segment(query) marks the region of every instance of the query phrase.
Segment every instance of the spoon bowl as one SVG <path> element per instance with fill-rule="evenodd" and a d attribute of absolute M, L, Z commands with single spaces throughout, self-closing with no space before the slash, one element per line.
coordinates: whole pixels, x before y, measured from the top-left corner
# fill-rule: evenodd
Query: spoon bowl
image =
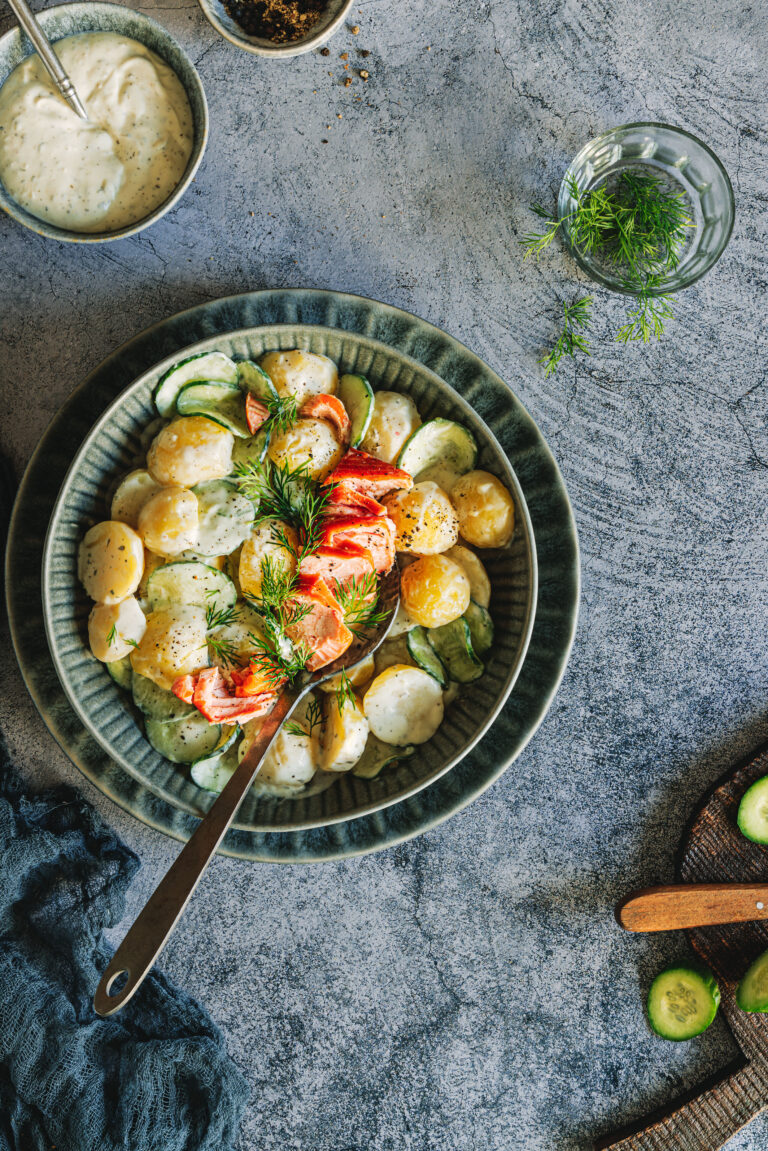
<path fill-rule="evenodd" d="M 359 638 L 336 660 L 313 673 L 304 675 L 283 691 L 236 770 L 129 930 L 103 974 L 94 997 L 94 1008 L 100 1016 L 107 1017 L 122 1009 L 139 988 L 168 940 L 212 858 L 236 816 L 237 811 L 283 725 L 307 693 L 341 672 L 350 669 L 376 651 L 388 634 L 400 601 L 400 574 L 396 559 L 392 569 L 380 578 L 378 608 L 387 614 L 378 626 Z M 119 980 L 121 985 L 112 993 Z"/>

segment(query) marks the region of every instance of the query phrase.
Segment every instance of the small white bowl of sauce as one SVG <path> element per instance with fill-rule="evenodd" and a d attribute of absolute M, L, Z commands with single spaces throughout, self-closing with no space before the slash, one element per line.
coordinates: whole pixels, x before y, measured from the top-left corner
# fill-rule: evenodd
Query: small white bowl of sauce
<path fill-rule="evenodd" d="M 178 202 L 198 169 L 208 137 L 208 112 L 203 88 L 194 66 L 177 42 L 154 20 L 131 9 L 99 1 L 71 3 L 41 11 L 36 17 L 59 55 L 89 113 L 89 122 L 81 121 L 58 94 L 25 35 L 17 28 L 0 38 L 0 206 L 19 223 L 48 238 L 79 243 L 105 242 L 130 236 L 157 221 Z"/>

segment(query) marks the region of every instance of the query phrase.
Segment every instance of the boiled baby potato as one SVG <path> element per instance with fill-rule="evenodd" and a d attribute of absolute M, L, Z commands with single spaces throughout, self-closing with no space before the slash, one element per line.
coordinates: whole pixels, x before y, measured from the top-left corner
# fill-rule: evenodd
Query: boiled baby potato
<path fill-rule="evenodd" d="M 287 724 L 283 727 L 263 760 L 257 776 L 257 784 L 287 792 L 301 790 L 314 776 L 318 767 L 319 754 L 318 731 L 316 725 L 311 731 L 307 715 L 311 702 L 311 694 L 299 704 Z M 244 737 L 238 751 L 239 762 L 243 759 L 261 730 L 266 717 L 260 717 L 244 724 Z M 306 734 L 298 734 L 295 730 L 296 726 L 304 728 Z"/>
<path fill-rule="evenodd" d="M 338 373 L 335 363 L 326 356 L 297 350 L 268 352 L 260 358 L 259 364 L 271 379 L 280 397 L 294 396 L 300 403 L 313 396 L 320 394 L 335 394 L 338 386 Z"/>
<path fill-rule="evenodd" d="M 324 420 L 306 418 L 297 420 L 290 428 L 271 436 L 268 452 L 270 458 L 276 465 L 293 471 L 305 464 L 307 476 L 317 481 L 326 477 L 345 453 L 331 425 Z"/>
<path fill-rule="evenodd" d="M 320 738 L 320 768 L 326 772 L 343 772 L 351 770 L 362 756 L 365 749 L 369 731 L 369 724 L 358 698 L 353 699 L 332 695 L 325 700 L 324 721 Z"/>
<path fill-rule="evenodd" d="M 399 746 L 424 743 L 434 735 L 443 719 L 443 695 L 438 681 L 420 668 L 403 665 L 394 665 L 377 676 L 365 693 L 363 707 L 371 732 L 383 742 Z"/>
<path fill-rule="evenodd" d="M 424 481 L 415 485 L 409 491 L 401 490 L 387 497 L 384 501 L 389 515 L 396 527 L 396 549 L 400 552 L 422 555 L 442 553 L 457 543 L 459 532 L 459 522 L 451 501 L 442 489 L 433 481 Z"/>
<path fill-rule="evenodd" d="M 294 529 L 287 524 L 277 520 L 265 520 L 254 529 L 242 546 L 239 559 L 238 576 L 240 587 L 244 595 L 259 599 L 262 594 L 263 562 L 268 556 L 273 565 L 291 573 L 296 570 L 296 556 L 275 539 L 275 532 L 280 529 L 284 532 L 286 540 L 294 546 L 298 547 L 298 540 Z"/>
<path fill-rule="evenodd" d="M 132 594 L 117 604 L 97 604 L 90 613 L 88 623 L 89 642 L 92 652 L 97 659 L 106 663 L 117 661 L 130 654 L 140 642 L 146 630 L 146 618 L 135 597 Z"/>
<path fill-rule="evenodd" d="M 322 692 L 333 693 L 339 690 L 342 685 L 343 676 L 355 687 L 359 687 L 368 683 L 375 673 L 375 661 L 373 655 L 369 655 L 345 673 L 341 672 L 319 685 Z"/>
<path fill-rule="evenodd" d="M 78 575 L 88 595 L 98 603 L 115 604 L 137 591 L 142 575 L 144 563 L 144 547 L 140 537 L 130 526 L 118 521 L 105 521 L 90 528 L 79 547 L 78 564 Z"/>
<path fill-rule="evenodd" d="M 188 549 L 194 549 L 198 541 L 199 532 L 198 501 L 194 493 L 184 486 L 162 487 L 142 506 L 138 519 L 138 529 L 146 547 L 152 552 L 165 556 L 176 556 Z"/>
<path fill-rule="evenodd" d="M 389 391 L 377 391 L 374 396 L 374 408 L 368 428 L 360 446 L 366 452 L 388 463 L 394 463 L 406 441 L 422 422 L 415 404 L 409 396 Z"/>
<path fill-rule="evenodd" d="M 451 498 L 458 516 L 460 533 L 463 539 L 474 546 L 484 548 L 498 548 L 507 546 L 511 541 L 514 530 L 514 503 L 510 494 L 500 481 L 488 471 L 476 470 L 467 473 L 458 480 L 451 490 Z"/>
<path fill-rule="evenodd" d="M 136 469 L 125 476 L 118 486 L 113 497 L 111 505 L 111 518 L 126 523 L 133 528 L 137 527 L 139 514 L 146 501 L 159 490 L 160 486 L 145 469 Z"/>
<path fill-rule="evenodd" d="M 446 557 L 455 561 L 463 569 L 469 580 L 471 599 L 484 608 L 488 608 L 491 595 L 491 583 L 484 566 L 476 554 L 469 549 L 461 545 L 457 545 L 444 553 Z"/>
<path fill-rule="evenodd" d="M 234 438 L 232 432 L 204 416 L 189 416 L 176 419 L 159 433 L 150 446 L 147 457 L 148 470 L 153 479 L 163 485 L 179 485 L 185 487 L 211 480 L 219 479 L 231 474 L 233 468 L 232 457 Z"/>
<path fill-rule="evenodd" d="M 202 608 L 178 604 L 150 613 L 146 621 L 146 630 L 137 648 L 133 650 L 130 657 L 133 671 L 150 679 L 160 687 L 170 690 L 179 676 L 198 672 L 208 665 L 206 634 L 206 611 Z"/>
<path fill-rule="evenodd" d="M 470 581 L 464 570 L 459 564 L 443 555 L 427 555 L 420 558 L 403 572 L 401 578 L 401 598 L 408 616 L 423 627 L 438 627 L 451 622 L 464 614 L 470 603 Z"/>

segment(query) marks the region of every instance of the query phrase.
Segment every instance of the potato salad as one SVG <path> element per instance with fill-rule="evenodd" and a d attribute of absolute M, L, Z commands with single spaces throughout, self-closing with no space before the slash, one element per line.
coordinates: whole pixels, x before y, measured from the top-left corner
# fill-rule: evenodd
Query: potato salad
<path fill-rule="evenodd" d="M 111 499 L 110 519 L 92 526 L 79 545 L 79 577 L 94 605 L 88 620 L 89 647 L 141 712 L 148 741 L 166 759 L 188 766 L 195 784 L 218 793 L 254 741 L 286 685 L 333 662 L 380 624 L 379 579 L 398 561 L 401 571 L 401 602 L 387 639 L 376 652 L 307 695 L 272 745 L 253 786 L 261 793 L 290 797 L 326 786 L 345 771 L 369 780 L 431 739 L 442 722 L 446 703 L 460 686 L 480 678 L 493 638 L 490 583 L 481 551 L 509 547 L 515 528 L 513 498 L 497 476 L 476 468 L 477 448 L 469 429 L 442 417 L 423 422 L 410 396 L 373 388 L 362 374 L 341 374 L 330 358 L 300 350 L 266 352 L 258 363 L 208 351 L 176 364 L 161 378 L 154 395 L 158 416 L 143 464 L 121 478 Z"/>

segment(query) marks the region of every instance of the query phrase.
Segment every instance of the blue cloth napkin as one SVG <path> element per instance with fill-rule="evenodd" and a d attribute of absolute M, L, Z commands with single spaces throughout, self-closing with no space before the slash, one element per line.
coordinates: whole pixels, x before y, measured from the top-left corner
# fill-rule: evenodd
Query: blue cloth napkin
<path fill-rule="evenodd" d="M 129 1005 L 111 1019 L 100 1019 L 93 1010 L 91 996 L 112 953 L 101 933 L 122 918 L 126 888 L 140 865 L 136 855 L 123 845 L 77 792 L 68 788 L 26 796 L 0 733 L 0 1151 L 152 1151 L 227 1151 L 231 1149 L 247 1094 L 246 1084 L 226 1052 L 222 1035 L 202 1008 L 160 974 L 152 973 Z"/>

